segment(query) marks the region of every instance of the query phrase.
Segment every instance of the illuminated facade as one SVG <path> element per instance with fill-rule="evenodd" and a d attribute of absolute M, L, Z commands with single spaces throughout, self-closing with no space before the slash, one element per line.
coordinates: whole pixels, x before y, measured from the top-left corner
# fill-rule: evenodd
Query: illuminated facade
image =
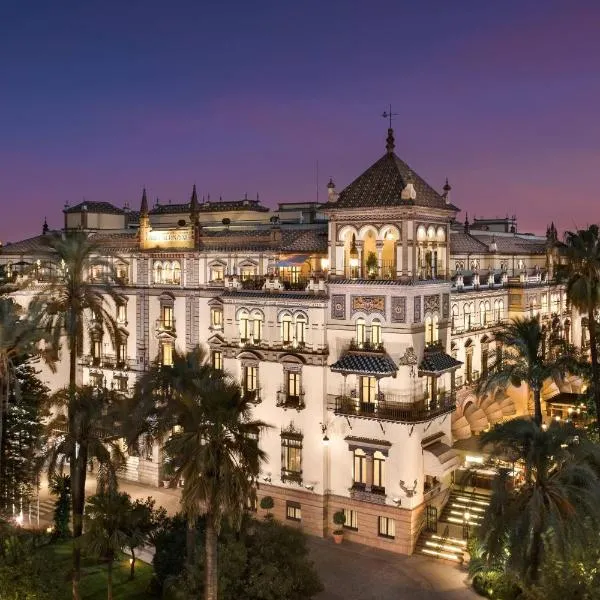
<path fill-rule="evenodd" d="M 480 222 L 474 227 L 455 223 L 458 208 L 451 203 L 448 183 L 439 194 L 394 153 L 393 131 L 389 130 L 385 155 L 338 194 L 330 180 L 327 203 L 288 203 L 271 210 L 248 198 L 233 202 L 200 202 L 194 187 L 189 203 L 149 206 L 145 190 L 139 212 L 116 208 L 112 204 L 87 202 L 65 209 L 65 227 L 87 229 L 116 263 L 124 284 L 114 311 L 126 341 L 114 349 L 103 332 L 90 327 L 78 373 L 81 383 L 110 386 L 129 394 L 137 376 L 155 360 L 169 365 L 174 348 L 184 351 L 201 344 L 214 366 L 232 372 L 255 405 L 254 416 L 274 426 L 259 439 L 269 458 L 261 475 L 259 495 L 274 497 L 274 514 L 318 536 L 331 533 L 333 512 L 344 509 L 349 539 L 403 553 L 412 553 L 428 506 L 442 507 L 461 457 L 452 447 L 454 440 L 468 438 L 501 419 L 527 411 L 527 400 L 514 393 L 480 400 L 472 388 L 498 351 L 493 334 L 510 317 L 539 313 L 549 329 L 581 345 L 581 319 L 567 311 L 564 289 L 553 281 L 558 246 L 553 228 L 543 237 L 524 235 Z M 17 276 L 22 265 L 36 265 L 39 279 L 52 258 L 43 254 L 39 237 L 6 246 L 0 255 L 7 276 Z M 152 485 L 161 481 L 161 452 L 158 446 L 128 460 L 124 477 Z M 66 366 L 61 363 L 56 375 L 47 375 L 52 388 L 66 383 Z M 35 284 L 19 295 L 24 305 Z"/>

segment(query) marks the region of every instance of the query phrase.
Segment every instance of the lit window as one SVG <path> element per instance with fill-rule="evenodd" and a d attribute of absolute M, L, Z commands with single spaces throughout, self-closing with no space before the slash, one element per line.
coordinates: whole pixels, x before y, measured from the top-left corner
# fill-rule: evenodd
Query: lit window
<path fill-rule="evenodd" d="M 364 451 L 360 449 L 356 449 L 354 452 L 353 475 L 353 480 L 354 484 L 358 484 L 363 486 L 367 483 L 366 455 Z"/>
<path fill-rule="evenodd" d="M 162 264 L 161 262 L 156 262 L 154 265 L 154 283 L 162 283 L 162 273 L 163 269 Z"/>
<path fill-rule="evenodd" d="M 163 329 L 174 329 L 173 307 L 163 305 L 161 308 L 161 325 Z"/>
<path fill-rule="evenodd" d="M 254 267 L 243 267 L 240 272 L 241 278 L 243 281 L 251 279 L 255 276 L 256 272 Z"/>
<path fill-rule="evenodd" d="M 356 322 L 356 342 L 358 347 L 362 347 L 366 340 L 366 327 L 364 318 L 359 318 Z"/>
<path fill-rule="evenodd" d="M 286 517 L 288 520 L 301 521 L 301 506 L 298 502 L 286 501 Z"/>
<path fill-rule="evenodd" d="M 301 345 L 305 343 L 305 337 L 306 327 L 307 323 L 305 315 L 299 315 L 296 319 L 296 342 Z"/>
<path fill-rule="evenodd" d="M 300 377 L 300 373 L 292 371 L 288 371 L 286 379 L 287 389 L 287 396 L 293 398 L 299 398 L 301 394 Z"/>
<path fill-rule="evenodd" d="M 218 282 L 219 281 L 223 281 L 224 277 L 224 267 L 221 265 L 215 265 L 211 267 L 210 272 L 210 281 Z"/>
<path fill-rule="evenodd" d="M 250 336 L 249 316 L 247 312 L 242 312 L 239 316 L 239 327 L 240 337 L 241 341 L 247 341 Z"/>
<path fill-rule="evenodd" d="M 257 389 L 258 381 L 258 367 L 254 366 L 248 366 L 243 368 L 243 389 L 246 391 L 254 391 Z"/>
<path fill-rule="evenodd" d="M 290 315 L 284 315 L 281 320 L 281 339 L 284 344 L 292 343 L 292 319 Z"/>
<path fill-rule="evenodd" d="M 301 482 L 302 478 L 302 442 L 303 438 L 302 434 L 292 433 L 281 433 L 281 478 L 283 482 L 290 481 Z"/>
<path fill-rule="evenodd" d="M 216 370 L 222 370 L 223 368 L 223 359 L 222 352 L 220 351 L 213 351 L 212 354 L 212 367 Z"/>
<path fill-rule="evenodd" d="M 358 515 L 357 511 L 350 509 L 342 509 L 345 517 L 345 522 L 343 526 L 344 528 L 356 531 L 358 531 Z"/>
<path fill-rule="evenodd" d="M 361 386 L 360 390 L 361 396 L 361 402 L 368 404 L 374 403 L 376 399 L 377 389 L 377 382 L 375 377 L 369 376 L 363 376 L 360 378 L 361 382 Z"/>
<path fill-rule="evenodd" d="M 385 490 L 385 457 L 380 451 L 375 451 L 373 459 L 373 488 L 378 488 L 381 490 Z"/>
<path fill-rule="evenodd" d="M 393 539 L 395 538 L 395 521 L 391 518 L 379 516 L 378 519 L 378 536 Z"/>
<path fill-rule="evenodd" d="M 172 282 L 178 286 L 181 282 L 181 267 L 179 261 L 174 261 L 172 267 Z"/>
<path fill-rule="evenodd" d="M 254 313 L 253 316 L 252 336 L 255 342 L 259 342 L 262 338 L 263 320 L 263 316 L 259 313 Z"/>
<path fill-rule="evenodd" d="M 222 329 L 223 323 L 223 312 L 221 308 L 211 308 L 211 326 L 215 329 Z"/>
<path fill-rule="evenodd" d="M 378 320 L 374 320 L 371 325 L 371 344 L 375 347 L 379 347 L 382 342 L 382 328 L 381 324 Z"/>
<path fill-rule="evenodd" d="M 119 392 L 126 393 L 128 390 L 128 381 L 126 377 L 121 377 L 117 378 L 117 388 Z"/>
<path fill-rule="evenodd" d="M 119 365 L 123 365 L 126 363 L 127 359 L 127 347 L 126 343 L 120 343 L 117 347 L 117 362 Z"/>
<path fill-rule="evenodd" d="M 117 322 L 122 324 L 127 322 L 127 307 L 125 303 L 121 303 L 117 305 Z"/>
<path fill-rule="evenodd" d="M 173 346 L 171 342 L 163 342 L 161 346 L 161 364 L 165 366 L 173 366 Z"/>
<path fill-rule="evenodd" d="M 162 278 L 162 282 L 165 283 L 171 283 L 173 279 L 173 271 L 171 263 L 167 262 L 163 264 Z"/>

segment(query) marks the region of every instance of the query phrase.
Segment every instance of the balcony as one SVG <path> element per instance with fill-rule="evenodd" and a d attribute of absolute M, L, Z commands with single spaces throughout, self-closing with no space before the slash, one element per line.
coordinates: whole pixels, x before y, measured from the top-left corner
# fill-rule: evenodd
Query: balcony
<path fill-rule="evenodd" d="M 156 321 L 155 328 L 157 332 L 163 332 L 174 333 L 176 328 L 176 319 L 169 319 L 157 318 Z"/>
<path fill-rule="evenodd" d="M 247 275 L 241 277 L 241 288 L 245 290 L 262 290 L 264 285 L 266 281 L 266 276 L 256 275 Z"/>
<path fill-rule="evenodd" d="M 427 421 L 444 414 L 452 412 L 455 408 L 456 399 L 455 394 L 445 393 L 439 393 L 436 399 L 423 398 L 419 400 L 411 401 L 403 397 L 385 393 L 379 393 L 371 402 L 363 402 L 356 392 L 349 395 L 343 395 L 335 396 L 329 400 L 328 408 L 338 415 L 344 416 L 411 423 Z"/>
<path fill-rule="evenodd" d="M 253 404 L 258 404 L 262 402 L 261 393 L 260 387 L 252 390 L 244 389 L 242 391 L 242 396 L 244 400 Z"/>
<path fill-rule="evenodd" d="M 284 483 L 296 483 L 300 485 L 302 484 L 302 471 L 293 471 L 288 469 L 282 468 L 281 471 L 281 481 Z"/>
<path fill-rule="evenodd" d="M 84 366 L 100 368 L 100 369 L 119 370 L 131 370 L 135 365 L 135 360 L 130 358 L 122 358 L 112 354 L 103 354 L 102 356 L 98 357 L 90 355 L 84 355 L 81 359 L 80 364 Z"/>
<path fill-rule="evenodd" d="M 349 350 L 354 351 L 375 352 L 379 352 L 383 353 L 385 350 L 382 342 L 374 342 L 367 340 L 361 341 L 357 341 L 356 338 L 351 340 Z"/>
<path fill-rule="evenodd" d="M 349 491 L 350 498 L 360 501 L 368 502 L 376 504 L 384 505 L 386 496 L 385 492 L 385 488 L 374 485 L 367 488 L 366 484 L 359 482 L 354 482 Z"/>
<path fill-rule="evenodd" d="M 304 399 L 305 395 L 304 390 L 301 390 L 298 395 L 294 395 L 287 392 L 286 390 L 280 389 L 277 393 L 276 406 L 281 407 L 285 409 L 294 409 L 299 411 L 305 409 L 305 403 Z"/>

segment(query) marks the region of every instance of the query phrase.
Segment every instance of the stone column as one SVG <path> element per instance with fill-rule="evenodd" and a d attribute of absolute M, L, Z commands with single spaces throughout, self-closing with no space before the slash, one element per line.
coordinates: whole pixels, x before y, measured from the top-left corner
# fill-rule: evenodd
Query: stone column
<path fill-rule="evenodd" d="M 376 249 L 378 265 L 378 270 L 377 277 L 384 278 L 384 272 L 382 260 L 383 248 L 383 241 L 379 240 L 376 243 Z"/>

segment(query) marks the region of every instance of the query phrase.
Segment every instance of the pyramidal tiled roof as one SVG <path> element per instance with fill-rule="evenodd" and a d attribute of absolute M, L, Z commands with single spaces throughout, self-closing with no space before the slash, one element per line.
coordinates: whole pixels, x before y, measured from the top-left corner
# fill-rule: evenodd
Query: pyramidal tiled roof
<path fill-rule="evenodd" d="M 337 201 L 327 203 L 325 208 L 350 208 L 413 205 L 454 210 L 458 210 L 455 206 L 446 203 L 445 198 L 436 191 L 393 152 L 387 152 L 383 156 L 345 188 L 341 192 Z M 414 199 L 401 199 L 402 191 L 408 183 L 413 183 L 416 194 Z"/>

